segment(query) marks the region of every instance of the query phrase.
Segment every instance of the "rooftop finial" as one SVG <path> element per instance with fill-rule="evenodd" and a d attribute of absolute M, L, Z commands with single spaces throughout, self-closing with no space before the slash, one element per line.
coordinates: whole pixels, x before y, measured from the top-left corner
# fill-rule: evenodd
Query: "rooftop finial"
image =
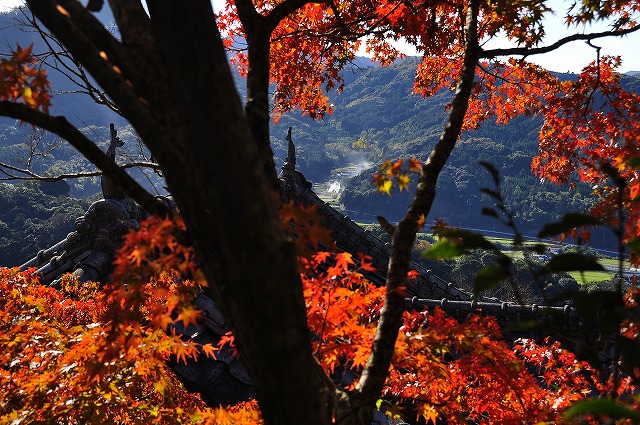
<path fill-rule="evenodd" d="M 296 165 L 296 159 L 295 146 L 292 140 L 292 134 L 291 136 L 292 129 L 289 125 L 286 139 L 288 142 L 288 154 L 284 164 L 282 168 L 287 168 L 295 170 Z"/>
<path fill-rule="evenodd" d="M 101 183 L 103 195 L 105 199 L 124 199 L 126 196 L 124 189 L 116 183 L 112 178 L 107 175 L 103 175 L 101 178 Z M 116 154 L 116 149 L 123 146 L 124 142 L 117 136 L 117 132 L 113 123 L 110 123 L 110 142 L 107 150 L 106 155 L 113 160 L 115 160 Z"/>

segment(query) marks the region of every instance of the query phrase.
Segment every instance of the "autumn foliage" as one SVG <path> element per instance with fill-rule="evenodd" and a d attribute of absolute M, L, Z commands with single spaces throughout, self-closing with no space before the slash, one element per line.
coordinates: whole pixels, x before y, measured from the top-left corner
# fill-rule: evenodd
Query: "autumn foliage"
<path fill-rule="evenodd" d="M 197 395 L 189 394 L 166 367 L 167 360 L 192 361 L 201 356 L 215 356 L 218 347 L 201 345 L 181 339 L 172 326 L 178 322 L 197 323 L 198 313 L 189 302 L 202 284 L 183 276 L 198 276 L 197 265 L 191 261 L 190 250 L 178 242 L 184 229 L 180 221 L 152 218 L 142 224 L 141 231 L 129 233 L 119 255 L 113 283 L 103 286 L 93 283 L 78 284 L 74 277 L 66 276 L 59 289 L 41 286 L 30 270 L 0 269 L 0 350 L 3 366 L 0 370 L 0 422 L 65 423 L 172 423 L 259 424 L 259 412 L 254 401 L 219 409 L 208 409 Z M 556 344 L 539 345 L 529 340 L 519 340 L 512 346 L 503 340 L 499 326 L 492 318 L 474 314 L 461 323 L 436 310 L 406 312 L 386 387 L 387 413 L 433 423 L 442 419 L 448 423 L 532 423 L 542 421 L 560 421 L 563 410 L 574 401 L 608 392 L 607 384 L 600 382 L 598 373 Z M 372 285 L 364 275 L 374 271 L 367 256 L 354 257 L 349 253 L 318 252 L 301 261 L 304 267 L 302 278 L 315 355 L 329 376 L 348 392 L 369 356 L 386 289 Z M 626 393 L 634 389 L 626 386 L 619 391 Z"/>
<path fill-rule="evenodd" d="M 189 304 L 198 287 L 194 282 L 180 277 L 177 271 L 164 268 L 171 261 L 177 246 L 169 236 L 174 225 L 167 226 L 167 221 L 153 219 L 144 225 L 140 232 L 131 234 L 123 252 L 123 261 L 130 265 L 124 270 L 118 269 L 124 279 L 102 287 L 96 283 L 79 284 L 71 275 L 64 278 L 59 290 L 40 285 L 32 270 L 20 272 L 14 269 L 0 269 L 1 317 L 0 345 L 2 361 L 0 390 L 3 402 L 0 408 L 0 422 L 47 423 L 181 423 L 200 420 L 206 423 L 254 423 L 257 414 L 254 402 L 224 411 L 208 409 L 200 399 L 188 393 L 166 367 L 167 360 L 182 362 L 202 355 L 215 356 L 216 347 L 200 345 L 180 338 L 171 327 L 175 322 L 195 322 L 198 312 Z M 157 263 L 146 260 L 138 262 L 135 251 L 162 247 L 164 254 Z M 153 275 L 143 275 L 146 266 L 156 269 Z M 130 274 L 135 269 L 136 279 Z"/>
<path fill-rule="evenodd" d="M 47 113 L 51 100 L 50 85 L 44 70 L 39 68 L 37 64 L 38 60 L 32 56 L 32 46 L 23 49 L 19 45 L 16 50 L 7 57 L 0 59 L 0 101 L 8 100 L 24 103 L 33 108 L 40 109 Z"/>
<path fill-rule="evenodd" d="M 388 411 L 389 415 L 399 415 L 409 419 L 435 423 L 439 420 L 454 424 L 467 422 L 513 424 L 562 421 L 562 412 L 574 401 L 606 392 L 609 387 L 600 381 L 598 372 L 555 343 L 547 341 L 542 345 L 526 339 L 517 340 L 512 346 L 504 340 L 499 326 L 493 318 L 473 313 L 462 324 L 437 308 L 432 311 L 409 311 L 405 313 L 384 395 L 392 404 Z M 372 286 L 362 275 L 371 270 L 366 255 L 357 260 L 347 253 L 331 254 L 322 252 L 305 261 L 308 269 L 304 282 L 310 326 L 314 334 L 314 353 L 328 374 L 348 389 L 368 357 L 383 299 L 384 288 Z M 634 390 L 625 383 L 620 389 L 622 394 Z"/>
<path fill-rule="evenodd" d="M 206 109 L 226 100 L 216 81 L 230 86 L 230 76 L 200 81 L 212 99 L 185 89 L 184 63 L 172 63 L 173 56 L 196 62 L 195 41 L 184 33 L 181 50 L 158 27 L 171 22 L 169 8 L 152 3 L 148 16 L 128 2 L 120 2 L 116 19 L 123 41 L 111 38 L 80 3 L 59 4 L 30 2 L 38 17 L 68 41 L 82 35 L 83 44 L 65 43 L 113 98 L 125 106 L 124 113 L 159 160 L 169 182 L 189 219 L 210 231 L 191 236 L 204 239 L 217 237 L 220 227 L 204 226 L 217 214 L 222 190 L 211 197 L 206 182 L 216 173 L 195 162 L 191 174 L 200 180 L 179 179 L 208 143 L 189 137 L 209 131 L 211 112 L 240 126 L 222 135 L 217 147 L 239 146 L 239 150 L 212 150 L 226 165 L 251 156 L 242 142 L 268 141 L 269 82 L 275 83 L 274 119 L 296 107 L 315 119 L 333 110 L 326 92 L 343 87 L 340 72 L 363 44 L 380 63 L 389 64 L 400 55 L 389 40 L 403 38 L 424 55 L 416 73 L 415 92 L 428 97 L 443 89 L 456 89 L 455 121 L 450 119 L 441 139 L 444 149 L 421 164 L 416 159 L 384 163 L 374 183 L 386 194 L 394 184 L 406 190 L 412 171 L 426 177 L 436 155 L 432 185 L 463 129 L 474 129 L 490 118 L 502 124 L 521 114 L 542 114 L 541 152 L 532 165 L 540 177 L 566 183 L 573 174 L 593 184 L 602 201 L 594 211 L 607 223 L 621 225 L 615 211 L 626 213 L 626 240 L 631 247 L 638 246 L 638 115 L 638 98 L 620 89 L 615 69 L 619 60 L 605 57 L 586 68 L 575 82 L 563 82 L 524 60 L 542 41 L 547 3 L 540 1 L 453 2 L 336 0 L 330 2 L 234 1 L 211 22 L 223 33 L 225 46 L 237 53 L 232 60 L 252 85 L 244 118 L 237 108 Z M 153 218 L 125 240 L 110 284 L 82 284 L 67 276 L 58 290 L 41 286 L 32 271 L 0 270 L 0 421 L 11 423 L 260 423 L 256 401 L 212 410 L 185 389 L 167 369 L 167 361 L 195 361 L 202 356 L 215 357 L 218 347 L 186 341 L 175 332 L 175 324 L 198 324 L 199 313 L 189 301 L 206 283 L 190 248 L 184 245 L 186 227 L 178 220 Z M 396 308 L 401 325 L 382 395 L 388 403 L 387 414 L 430 423 L 511 423 L 562 422 L 569 406 L 581 400 L 608 395 L 613 406 L 637 408 L 637 389 L 630 384 L 637 371 L 631 369 L 627 378 L 608 381 L 556 343 L 520 340 L 508 345 L 494 319 L 474 313 L 460 324 L 439 310 L 404 312 Z M 370 356 L 378 321 L 389 305 L 402 303 L 402 282 L 407 272 L 389 273 L 389 290 L 373 286 L 364 276 L 372 271 L 368 257 L 333 251 L 309 212 L 287 204 L 282 210 L 285 229 L 297 219 L 301 275 L 314 354 L 329 378 L 348 394 Z M 25 116 L 49 109 L 50 97 L 45 74 L 33 66 L 30 48 L 19 49 L 0 61 L 0 100 L 5 114 Z M 583 2 L 568 11 L 564 19 L 570 24 L 604 18 L 614 18 L 613 33 L 636 28 L 634 2 Z M 256 205 L 269 197 L 257 183 L 268 179 L 256 171 L 248 180 L 233 177 L 274 159 L 264 157 L 236 168 L 216 167 L 240 185 L 259 187 Z M 431 205 L 426 191 L 418 212 L 397 227 L 402 242 L 412 241 Z M 484 41 L 501 34 L 518 46 L 514 49 L 484 49 Z M 211 60 L 199 69 L 226 69 L 227 62 L 197 45 L 197 53 Z M 185 13 L 181 22 L 193 23 L 193 34 L 217 34 Z M 624 324 L 624 336 L 638 340 L 636 323 L 630 317 Z M 298 283 L 295 271 L 286 279 L 271 269 L 271 283 Z M 182 111 L 197 111 L 187 125 L 173 125 Z M 199 252 L 200 259 L 216 260 L 217 246 Z M 237 323 L 253 323 L 243 309 L 236 309 Z M 136 49 L 138 44 L 149 49 L 150 64 Z M 222 233 L 222 247 L 238 233 Z M 196 2 L 189 4 L 190 12 L 206 11 Z M 274 268 L 288 266 L 294 258 L 283 258 Z M 105 67 L 106 56 L 123 64 Z M 259 51 L 259 60 L 249 64 L 249 54 Z M 258 274 L 239 274 L 244 284 Z M 267 67 L 266 79 L 251 73 Z M 269 146 L 259 146 L 262 154 L 273 156 Z M 316 253 L 308 248 L 320 243 L 326 248 Z M 201 198 L 184 195 L 195 187 Z M 249 268 L 229 255 L 224 260 Z M 291 289 L 273 284 L 279 294 Z M 284 237 L 272 239 L 285 249 Z M 256 259 L 245 250 L 238 257 Z"/>
<path fill-rule="evenodd" d="M 615 71 L 620 65 L 620 58 L 606 56 L 585 68 L 575 81 L 562 82 L 562 90 L 548 93 L 543 110 L 545 121 L 540 133 L 540 154 L 533 159 L 532 169 L 541 177 L 557 183 L 568 183 L 576 174 L 581 181 L 591 184 L 598 201 L 592 212 L 595 216 L 615 229 L 622 225 L 623 239 L 632 249 L 632 260 L 637 264 L 640 233 L 638 210 L 636 204 L 640 198 L 640 182 L 638 172 L 640 168 L 640 151 L 638 142 L 640 138 L 640 96 L 626 91 L 620 85 L 620 75 Z M 624 211 L 625 223 L 620 223 L 619 211 Z"/>

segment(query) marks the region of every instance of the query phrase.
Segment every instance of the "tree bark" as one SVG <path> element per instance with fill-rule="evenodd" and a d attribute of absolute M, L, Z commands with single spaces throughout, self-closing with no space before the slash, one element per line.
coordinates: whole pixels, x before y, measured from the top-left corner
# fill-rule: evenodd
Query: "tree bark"
<path fill-rule="evenodd" d="M 274 189 L 279 187 L 279 183 L 275 169 L 273 154 L 270 143 L 269 131 L 270 115 L 269 100 L 270 54 L 270 37 L 273 29 L 268 26 L 265 17 L 257 12 L 252 2 L 248 0 L 237 0 L 236 5 L 239 16 L 245 30 L 248 53 L 249 66 L 246 84 L 247 90 L 245 108 L 245 112 L 264 164 L 265 173 L 268 177 Z"/>
<path fill-rule="evenodd" d="M 198 258 L 211 285 L 210 291 L 225 313 L 238 341 L 239 348 L 251 374 L 265 421 L 273 424 L 322 423 L 322 410 L 317 386 L 309 385 L 309 380 L 316 376 L 317 366 L 311 354 L 304 301 L 292 243 L 287 240 L 277 216 L 278 196 L 270 183 L 249 123 L 245 116 L 233 82 L 209 0 L 194 0 L 186 3 L 164 0 L 149 3 L 160 60 L 175 107 L 176 150 L 154 152 L 163 169 L 193 238 Z"/>
<path fill-rule="evenodd" d="M 270 169 L 265 164 L 268 141 L 268 105 L 259 109 L 267 112 L 259 131 L 246 116 L 234 84 L 209 0 L 182 2 L 167 0 L 149 1 L 151 38 L 130 28 L 125 41 L 141 40 L 150 46 L 149 57 L 158 57 L 158 63 L 148 63 L 125 44 L 121 44 L 98 28 L 95 19 L 74 0 L 60 0 L 61 10 L 54 1 L 28 0 L 35 14 L 88 70 L 122 110 L 159 163 L 188 227 L 212 297 L 218 302 L 235 334 L 239 349 L 253 379 L 262 413 L 267 424 L 323 424 L 329 421 L 327 391 L 334 391 L 312 355 L 303 295 L 292 243 L 286 236 L 277 215 L 279 200 L 273 184 L 275 173 L 272 155 Z M 264 75 L 255 89 L 265 97 L 268 84 L 268 41 L 267 37 L 266 83 L 263 91 Z M 122 12 L 130 6 L 126 0 L 116 0 Z M 116 19 L 123 24 L 125 18 L 120 14 Z M 157 71 L 145 72 L 151 64 Z"/>

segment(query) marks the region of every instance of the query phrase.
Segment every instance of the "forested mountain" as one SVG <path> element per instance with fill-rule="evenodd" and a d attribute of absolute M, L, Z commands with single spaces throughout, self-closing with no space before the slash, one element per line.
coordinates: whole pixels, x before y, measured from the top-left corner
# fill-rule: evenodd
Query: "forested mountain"
<path fill-rule="evenodd" d="M 315 158 L 314 173 L 306 171 L 308 175 L 320 174 L 319 179 L 323 181 L 329 168 L 355 162 L 378 164 L 384 159 L 408 158 L 414 156 L 423 160 L 437 140 L 443 128 L 445 109 L 451 93 L 443 92 L 429 99 L 424 99 L 412 94 L 413 79 L 417 58 L 407 58 L 387 67 L 360 68 L 345 74 L 346 86 L 342 94 L 334 97 L 335 113 L 321 123 L 308 123 L 297 117 L 285 116 L 281 121 L 294 127 L 294 138 L 300 147 L 302 158 Z M 479 130 L 464 132 L 439 180 L 437 196 L 429 219 L 443 218 L 452 225 L 493 230 L 507 230 L 494 219 L 480 215 L 482 206 L 493 206 L 479 189 L 492 186 L 490 175 L 477 163 L 481 160 L 488 161 L 498 169 L 504 179 L 501 188 L 507 204 L 514 211 L 521 231 L 534 236 L 542 225 L 557 219 L 566 211 L 585 211 L 592 205 L 591 188 L 577 183 L 575 190 L 541 181 L 532 174 L 530 164 L 538 148 L 538 132 L 542 122 L 540 118 L 522 116 L 514 119 L 507 125 L 498 125 L 491 121 L 485 122 Z M 348 214 L 357 219 L 371 220 L 375 215 L 383 215 L 395 222 L 405 212 L 413 192 L 393 193 L 391 197 L 377 193 L 371 182 L 376 167 L 374 166 L 340 185 L 344 190 L 338 201 Z M 629 91 L 640 92 L 640 79 L 635 76 L 622 76 L 623 84 Z M 603 247 L 615 239 L 598 233 L 598 247 Z M 575 76 L 567 74 L 559 77 L 568 79 Z"/>
<path fill-rule="evenodd" d="M 437 140 L 443 127 L 447 103 L 452 95 L 445 91 L 426 100 L 412 93 L 417 58 L 402 59 L 388 67 L 375 66 L 362 58 L 344 71 L 345 87 L 342 93 L 330 93 L 335 112 L 316 122 L 296 112 L 287 114 L 271 128 L 271 140 L 278 162 L 286 157 L 285 133 L 288 126 L 293 126 L 293 138 L 298 149 L 298 167 L 312 182 L 324 182 L 332 180 L 332 170 L 355 164 L 363 166 L 379 163 L 386 158 L 425 157 Z M 454 225 L 493 229 L 496 223 L 481 216 L 479 211 L 486 202 L 478 189 L 490 185 L 489 175 L 478 165 L 478 160 L 486 160 L 494 164 L 504 177 L 502 189 L 508 204 L 514 209 L 525 233 L 534 233 L 541 224 L 557 218 L 562 212 L 587 209 L 590 205 L 589 188 L 578 186 L 576 191 L 540 182 L 530 173 L 530 162 L 537 149 L 537 132 L 541 123 L 538 118 L 518 117 L 505 127 L 486 122 L 479 131 L 464 133 L 440 179 L 438 193 L 430 219 L 441 216 Z M 53 88 L 68 92 L 54 97 L 52 114 L 65 114 L 92 139 L 107 147 L 109 122 L 115 122 L 125 147 L 117 159 L 121 163 L 144 156 L 135 140 L 135 134 L 122 118 L 105 107 L 97 105 L 86 95 L 73 93 L 77 88 L 58 72 L 49 72 Z M 374 169 L 370 168 L 360 175 L 342 183 L 341 206 L 357 219 L 382 214 L 396 221 L 410 200 L 408 193 L 394 193 L 391 198 L 376 193 L 371 181 Z M 42 174 L 70 173 L 93 168 L 70 147 L 64 144 L 49 153 L 49 148 L 56 144 L 57 138 L 45 133 L 38 143 L 40 155 L 33 159 L 32 170 Z M 16 164 L 22 164 L 39 136 L 29 127 L 4 118 L 0 123 L 0 161 Z M 36 42 L 34 50 L 42 49 L 35 34 L 15 25 L 14 14 L 0 14 L 0 42 L 8 49 L 19 43 L 24 46 Z M 24 226 L 44 226 L 39 215 L 20 209 L 20 220 L 16 214 L 2 210 L 0 240 L 7 242 L 14 239 L 11 234 L 25 231 Z M 99 191 L 97 179 L 69 181 L 71 195 L 77 197 L 91 196 Z M 49 202 L 30 186 L 19 186 L 16 190 L 4 185 L 1 197 L 29 193 L 40 204 Z M 148 187 L 162 192 L 162 180 L 152 173 L 138 174 L 139 180 Z M 33 252 L 21 254 L 13 259 L 3 253 L 0 264 L 11 264 L 47 245 L 48 241 L 32 246 Z M 640 78 L 624 76 L 625 86 L 640 92 Z M 58 232 L 46 230 L 50 236 L 70 231 L 69 218 L 58 222 L 65 227 Z M 239 91 L 244 92 L 244 84 L 237 78 Z M 65 208 L 72 215 L 76 210 Z"/>
<path fill-rule="evenodd" d="M 59 189 L 57 193 L 50 190 L 53 185 L 46 185 L 46 189 L 36 182 L 27 182 L 17 185 L 0 183 L 0 266 L 11 266 L 20 265 L 36 254 L 39 250 L 53 245 L 66 237 L 68 233 L 75 229 L 75 219 L 83 215 L 93 199 L 91 198 L 76 199 L 68 196 L 63 185 L 57 185 Z"/>

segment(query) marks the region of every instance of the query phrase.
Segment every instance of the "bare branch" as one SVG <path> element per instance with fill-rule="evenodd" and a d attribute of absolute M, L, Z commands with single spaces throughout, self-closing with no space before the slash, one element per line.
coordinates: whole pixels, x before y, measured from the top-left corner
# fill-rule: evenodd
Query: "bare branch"
<path fill-rule="evenodd" d="M 86 94 L 91 97 L 97 104 L 101 104 L 106 106 L 113 111 L 122 115 L 119 107 L 108 97 L 104 91 L 94 84 L 85 71 L 81 63 L 75 59 L 63 45 L 54 37 L 49 32 L 45 31 L 35 18 L 32 13 L 28 14 L 26 9 L 21 9 L 23 17 L 19 21 L 23 26 L 23 28 L 31 28 L 38 34 L 46 46 L 46 52 L 33 54 L 39 59 L 41 66 L 43 64 L 65 76 L 71 83 L 79 87 L 79 90 L 65 91 L 55 91 L 59 94 L 74 93 Z"/>
<path fill-rule="evenodd" d="M 571 42 L 580 40 L 589 41 L 600 38 L 609 37 L 619 37 L 630 34 L 640 29 L 640 25 L 636 27 L 614 31 L 609 31 L 586 34 L 574 34 L 563 38 L 550 45 L 537 48 L 531 48 L 521 47 L 497 49 L 484 50 L 481 55 L 481 58 L 493 58 L 499 56 L 504 56 L 517 55 L 527 57 L 528 56 L 547 53 L 557 49 L 562 46 Z"/>
<path fill-rule="evenodd" d="M 27 168 L 21 168 L 0 162 L 0 172 L 6 176 L 4 177 L 0 177 L 0 180 L 6 181 L 25 180 L 35 180 L 47 182 L 54 182 L 66 179 L 73 179 L 102 176 L 106 173 L 102 171 L 82 172 L 78 172 L 66 174 L 60 174 L 53 176 L 46 176 L 40 175 Z M 123 169 L 138 168 L 150 168 L 156 170 L 160 169 L 158 164 L 149 162 L 130 162 L 119 166 Z M 18 174 L 12 174 L 6 171 L 9 170 Z"/>
<path fill-rule="evenodd" d="M 57 141 L 51 144 L 46 144 L 42 146 L 43 142 L 44 130 L 40 129 L 36 129 L 31 133 L 29 134 L 23 144 L 27 149 L 27 153 L 22 159 L 29 170 L 34 159 L 38 157 L 45 158 L 51 154 L 64 143 L 61 141 Z"/>
<path fill-rule="evenodd" d="M 47 130 L 58 135 L 66 140 L 99 169 L 108 174 L 120 185 L 124 188 L 126 192 L 148 212 L 158 214 L 162 216 L 169 213 L 165 205 L 151 195 L 90 140 L 66 120 L 66 118 L 61 116 L 54 117 L 30 108 L 25 105 L 7 101 L 0 101 L 0 115 L 6 116 L 22 120 Z"/>
<path fill-rule="evenodd" d="M 53 32 L 75 59 L 84 64 L 91 74 L 102 87 L 108 87 L 110 96 L 131 122 L 148 129 L 158 128 L 157 122 L 153 122 L 147 108 L 150 102 L 149 97 L 164 93 L 152 93 L 145 91 L 146 84 L 138 80 L 130 81 L 136 77 L 147 78 L 155 73 L 145 67 L 143 72 L 133 67 L 141 67 L 142 59 L 133 59 L 124 46 L 109 33 L 101 23 L 78 2 L 74 0 L 61 0 L 57 3 L 50 0 L 27 0 L 30 7 L 43 24 Z M 147 99 L 141 99 L 144 95 L 148 95 Z"/>
<path fill-rule="evenodd" d="M 257 12 L 251 0 L 235 0 L 238 14 L 245 31 L 248 49 L 248 56 L 250 67 L 246 82 L 247 91 L 246 95 L 245 114 L 247 118 L 262 160 L 264 165 L 264 169 L 272 188 L 277 190 L 279 185 L 269 135 L 269 122 L 270 122 L 268 89 L 269 85 L 270 61 L 270 39 L 274 26 L 267 25 L 265 17 Z"/>

